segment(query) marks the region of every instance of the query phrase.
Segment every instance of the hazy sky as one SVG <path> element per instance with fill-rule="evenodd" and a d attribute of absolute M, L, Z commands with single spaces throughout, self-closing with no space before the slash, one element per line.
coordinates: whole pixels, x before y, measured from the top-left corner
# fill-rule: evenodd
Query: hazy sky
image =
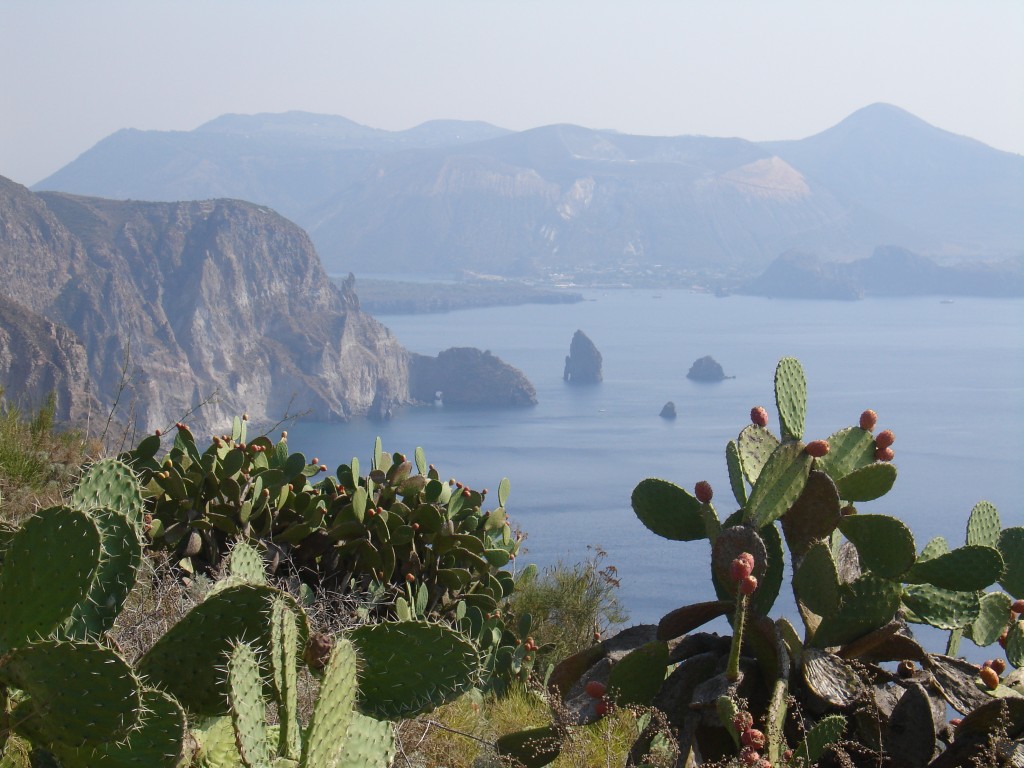
<path fill-rule="evenodd" d="M 1021 0 L 859 0 L 841 3 L 824 0 L 641 0 L 633 2 L 563 0 L 0 0 L 0 174 L 25 184 L 35 183 L 119 128 L 188 130 L 221 114 L 299 110 L 342 115 L 369 126 L 399 130 L 436 118 L 477 119 L 518 130 L 560 121 L 643 134 L 737 136 L 755 140 L 805 137 L 831 126 L 859 107 L 880 101 L 896 104 L 937 126 L 1011 152 L 1024 153 L 1024 5 Z"/>

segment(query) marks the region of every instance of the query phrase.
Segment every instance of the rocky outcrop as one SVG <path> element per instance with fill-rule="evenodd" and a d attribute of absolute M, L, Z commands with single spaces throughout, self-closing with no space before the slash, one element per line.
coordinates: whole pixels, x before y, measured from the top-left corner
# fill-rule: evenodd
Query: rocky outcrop
<path fill-rule="evenodd" d="M 725 374 L 721 365 L 710 356 L 706 356 L 696 360 L 692 365 L 687 374 L 687 378 L 693 380 L 701 382 L 717 382 L 728 378 Z"/>
<path fill-rule="evenodd" d="M 677 412 L 676 407 L 673 401 L 668 401 L 663 407 L 660 413 L 660 417 L 667 420 L 673 420 L 677 418 Z"/>
<path fill-rule="evenodd" d="M 360 310 L 352 277 L 339 286 L 329 280 L 305 231 L 268 208 L 231 200 L 173 203 L 122 202 L 54 193 L 37 194 L 0 177 L 0 371 L 8 398 L 37 398 L 42 389 L 54 388 L 62 415 L 73 416 L 97 407 L 104 416 L 116 401 L 133 408 L 115 415 L 142 430 L 167 427 L 202 405 L 188 420 L 195 429 L 222 428 L 231 416 L 247 410 L 254 422 L 275 421 L 288 414 L 323 420 L 343 420 L 363 414 L 385 417 L 396 407 L 416 400 L 410 393 L 410 355 L 384 326 Z"/>
<path fill-rule="evenodd" d="M 486 406 L 522 406 L 537 403 L 535 389 L 522 373 L 490 353 L 473 348 L 451 348 L 434 357 L 412 354 L 410 361 L 410 392 L 415 399 L 422 402 L 433 402 L 439 398 L 445 405 Z"/>
<path fill-rule="evenodd" d="M 570 354 L 566 356 L 563 374 L 563 379 L 572 384 L 591 384 L 600 382 L 603 378 L 602 367 L 602 356 L 594 344 L 582 330 L 577 330 L 572 338 L 570 346 Z"/>

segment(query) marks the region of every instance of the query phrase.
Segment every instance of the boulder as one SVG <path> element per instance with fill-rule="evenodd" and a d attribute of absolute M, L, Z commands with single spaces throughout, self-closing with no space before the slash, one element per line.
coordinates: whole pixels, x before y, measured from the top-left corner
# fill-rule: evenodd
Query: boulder
<path fill-rule="evenodd" d="M 659 415 L 662 419 L 673 420 L 677 418 L 677 413 L 675 405 L 673 401 L 668 401 L 663 407 Z"/>
<path fill-rule="evenodd" d="M 602 371 L 602 356 L 594 344 L 582 330 L 577 330 L 572 338 L 570 346 L 570 353 L 565 359 L 563 379 L 572 384 L 591 384 L 600 382 L 603 378 Z"/>

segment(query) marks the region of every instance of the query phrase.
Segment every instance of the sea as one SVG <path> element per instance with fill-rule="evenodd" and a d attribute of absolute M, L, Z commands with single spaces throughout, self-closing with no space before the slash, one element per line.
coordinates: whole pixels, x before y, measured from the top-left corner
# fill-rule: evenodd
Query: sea
<path fill-rule="evenodd" d="M 367 467 L 378 435 L 386 451 L 410 454 L 419 445 L 444 477 L 454 477 L 474 488 L 495 488 L 503 477 L 510 478 L 509 514 L 528 537 L 519 564 L 575 564 L 601 552 L 620 580 L 618 595 L 634 623 L 655 622 L 674 607 L 715 598 L 709 577 L 709 542 L 666 541 L 647 530 L 630 509 L 630 492 L 645 477 L 663 478 L 690 490 L 698 480 L 708 480 L 715 490 L 714 503 L 723 518 L 737 508 L 728 484 L 724 447 L 749 420 L 751 406 L 765 405 L 777 433 L 772 377 L 779 358 L 792 355 L 802 362 L 808 382 L 807 439 L 823 438 L 839 428 L 855 424 L 866 407 L 879 413 L 878 429 L 893 429 L 898 477 L 890 493 L 858 510 L 898 516 L 912 528 L 919 551 L 933 536 L 944 536 L 952 548 L 964 543 L 967 515 L 980 499 L 997 505 L 1005 528 L 1024 523 L 1024 301 L 975 298 L 881 298 L 847 302 L 718 296 L 680 289 L 584 290 L 584 302 L 470 309 L 446 313 L 379 316 L 407 349 L 432 356 L 453 345 L 483 348 L 524 372 L 537 389 L 538 405 L 526 408 L 461 408 L 440 404 L 399 410 L 389 422 L 358 420 L 343 424 L 306 421 L 288 426 L 290 446 L 333 467 L 357 457 Z M 603 382 L 590 386 L 571 386 L 561 379 L 566 354 L 575 331 L 583 330 L 603 357 Z M 729 379 L 709 385 L 685 377 L 693 361 L 707 354 L 719 362 Z M 796 618 L 787 575 L 776 613 Z M 675 403 L 677 419 L 669 421 L 658 416 L 667 401 Z M 931 651 L 945 637 L 924 631 Z"/>

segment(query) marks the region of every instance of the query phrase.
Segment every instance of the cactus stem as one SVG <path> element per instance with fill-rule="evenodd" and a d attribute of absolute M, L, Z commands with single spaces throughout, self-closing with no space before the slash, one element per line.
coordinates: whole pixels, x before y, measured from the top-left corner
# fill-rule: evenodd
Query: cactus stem
<path fill-rule="evenodd" d="M 747 595 L 737 594 L 736 611 L 733 626 L 734 630 L 731 645 L 726 675 L 729 682 L 736 682 L 739 678 L 739 669 L 740 653 L 744 630 L 746 609 L 749 598 Z"/>
<path fill-rule="evenodd" d="M 958 654 L 959 644 L 963 634 L 963 628 L 961 627 L 950 631 L 946 649 L 946 655 L 950 657 L 954 657 Z"/>

